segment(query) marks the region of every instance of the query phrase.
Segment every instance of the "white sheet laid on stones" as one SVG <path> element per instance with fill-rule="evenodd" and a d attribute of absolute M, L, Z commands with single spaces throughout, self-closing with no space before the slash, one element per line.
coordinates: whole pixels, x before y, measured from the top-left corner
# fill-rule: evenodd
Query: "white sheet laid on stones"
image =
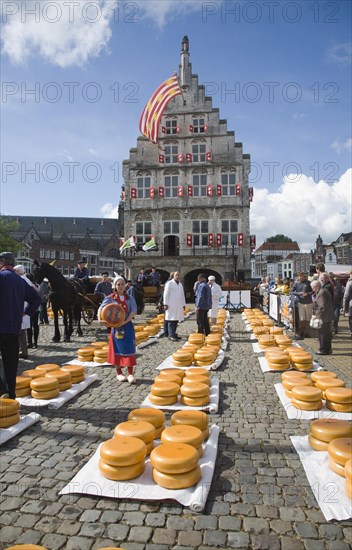
<path fill-rule="evenodd" d="M 285 390 L 282 384 L 278 383 L 279 384 L 274 384 L 275 389 L 283 406 L 286 411 L 288 419 L 303 420 L 312 420 L 318 418 L 331 418 L 343 420 L 352 420 L 352 413 L 345 413 L 332 411 L 327 408 L 323 399 L 323 408 L 317 411 L 308 411 L 296 409 L 292 404 L 290 398 L 286 395 Z"/>
<path fill-rule="evenodd" d="M 192 364 L 187 367 L 178 367 L 174 366 L 172 360 L 172 356 L 168 356 L 163 362 L 156 367 L 157 370 L 163 370 L 172 368 L 173 369 L 186 370 L 189 368 L 197 368 Z M 209 365 L 201 367 L 207 370 L 217 370 L 223 362 L 225 355 L 223 350 L 220 350 L 216 359 L 215 362 Z"/>
<path fill-rule="evenodd" d="M 41 417 L 38 413 L 32 412 L 26 415 L 20 415 L 20 421 L 16 424 L 8 428 L 0 428 L 0 446 L 17 435 L 39 421 Z"/>
<path fill-rule="evenodd" d="M 98 379 L 98 375 L 94 372 L 93 374 L 86 376 L 85 380 L 77 384 L 72 385 L 72 387 L 66 391 L 60 392 L 59 396 L 55 398 L 46 400 L 42 399 L 36 399 L 29 396 L 18 398 L 17 399 L 21 405 L 32 408 L 43 407 L 47 406 L 50 409 L 58 409 L 62 407 L 65 403 L 72 399 L 77 395 L 81 393 L 89 386 L 94 383 Z"/>
<path fill-rule="evenodd" d="M 252 343 L 253 352 L 256 353 L 265 353 L 265 350 L 264 350 L 260 348 L 258 342 L 254 342 L 256 343 Z M 301 347 L 300 345 L 293 341 L 291 345 L 297 347 Z"/>
<path fill-rule="evenodd" d="M 171 405 L 167 405 L 159 406 L 152 403 L 149 399 L 149 395 L 145 398 L 140 407 L 153 408 L 163 410 L 177 411 L 178 410 L 200 410 L 211 413 L 215 413 L 218 411 L 219 397 L 219 379 L 215 377 L 211 378 L 210 394 L 210 398 L 209 403 L 203 406 L 193 406 L 191 407 L 183 404 L 180 400 L 180 393 L 177 402 Z"/>
<path fill-rule="evenodd" d="M 73 360 L 63 363 L 62 366 L 65 365 L 77 365 L 85 367 L 101 367 L 108 366 L 112 367 L 115 366 L 111 364 L 106 362 L 102 363 L 95 362 L 93 361 L 89 361 L 83 362 L 76 359 L 77 360 Z"/>
<path fill-rule="evenodd" d="M 352 517 L 352 507 L 351 502 L 347 496 L 345 489 L 345 479 L 331 470 L 328 464 L 328 451 L 316 451 L 311 448 L 308 441 L 308 436 L 291 436 L 290 438 L 299 456 L 308 479 L 310 485 L 319 506 L 324 516 L 327 521 L 334 519 L 341 521 Z"/>
<path fill-rule="evenodd" d="M 142 342 L 136 346 L 136 350 L 139 350 L 152 344 L 154 344 L 157 342 L 157 338 L 161 338 L 159 337 L 161 336 L 157 335 L 153 337 L 149 337 L 147 341 L 143 342 Z"/>
<path fill-rule="evenodd" d="M 204 508 L 208 497 L 216 461 L 218 444 L 219 428 L 216 424 L 210 427 L 210 436 L 203 446 L 203 454 L 199 461 L 202 474 L 200 481 L 194 486 L 186 489 L 176 490 L 171 490 L 161 487 L 154 482 L 152 475 L 152 466 L 148 457 L 144 473 L 135 479 L 120 482 L 107 479 L 100 473 L 98 466 L 100 455 L 100 445 L 91 458 L 76 475 L 69 484 L 62 489 L 59 494 L 70 494 L 74 493 L 119 499 L 148 500 L 159 501 L 169 499 L 175 500 L 184 506 L 189 508 L 194 512 L 201 512 Z"/>
<path fill-rule="evenodd" d="M 258 357 L 258 359 L 262 372 L 284 372 L 288 370 L 297 370 L 295 369 L 277 369 L 275 370 L 269 367 L 266 357 Z M 323 369 L 317 362 L 313 361 L 313 367 L 311 370 L 305 371 L 303 372 L 313 372 L 318 371 Z"/>

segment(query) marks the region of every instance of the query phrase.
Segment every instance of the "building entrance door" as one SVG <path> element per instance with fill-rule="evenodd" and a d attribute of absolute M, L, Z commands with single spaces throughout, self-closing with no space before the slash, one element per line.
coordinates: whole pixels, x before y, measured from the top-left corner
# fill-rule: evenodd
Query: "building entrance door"
<path fill-rule="evenodd" d="M 179 240 L 178 236 L 170 235 L 164 238 L 164 255 L 167 256 L 178 256 L 179 254 Z"/>

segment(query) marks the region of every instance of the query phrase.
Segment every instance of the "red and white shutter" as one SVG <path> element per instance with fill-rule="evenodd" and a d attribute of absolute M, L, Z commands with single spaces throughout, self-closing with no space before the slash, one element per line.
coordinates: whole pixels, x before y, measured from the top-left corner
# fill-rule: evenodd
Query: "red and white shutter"
<path fill-rule="evenodd" d="M 158 193 L 159 197 L 163 198 L 164 196 L 164 187 L 158 187 Z"/>
<path fill-rule="evenodd" d="M 240 184 L 236 184 L 235 187 L 235 195 L 237 196 L 241 195 L 241 186 Z"/>
<path fill-rule="evenodd" d="M 244 233 L 238 233 L 238 237 L 237 242 L 238 246 L 244 246 Z"/>
<path fill-rule="evenodd" d="M 187 246 L 191 247 L 192 245 L 192 234 L 190 234 L 188 233 L 186 237 L 186 242 Z"/>
<path fill-rule="evenodd" d="M 207 185 L 206 190 L 207 196 L 212 196 L 213 192 L 212 185 Z"/>
<path fill-rule="evenodd" d="M 159 155 L 159 163 L 163 163 L 165 162 L 165 158 L 164 155 L 160 154 Z"/>
<path fill-rule="evenodd" d="M 192 154 L 190 153 L 186 153 L 186 161 L 187 163 L 191 163 L 192 161 Z"/>
<path fill-rule="evenodd" d="M 183 155 L 184 154 L 180 153 L 178 155 L 178 163 L 182 163 L 183 161 Z"/>
<path fill-rule="evenodd" d="M 177 191 L 178 197 L 182 197 L 183 195 L 183 186 L 178 186 L 178 190 Z"/>
<path fill-rule="evenodd" d="M 206 161 L 211 161 L 212 159 L 212 152 L 207 152 L 206 155 Z"/>
<path fill-rule="evenodd" d="M 193 125 L 190 124 L 189 127 L 189 132 L 193 133 L 194 132 L 194 128 Z"/>
<path fill-rule="evenodd" d="M 189 185 L 187 187 L 187 195 L 189 196 L 193 196 L 193 186 Z"/>
<path fill-rule="evenodd" d="M 137 196 L 137 189 L 133 187 L 130 190 L 130 195 L 132 199 L 135 199 Z"/>
<path fill-rule="evenodd" d="M 214 246 L 214 234 L 210 233 L 209 235 L 208 233 L 208 246 Z"/>
<path fill-rule="evenodd" d="M 219 183 L 216 187 L 216 192 L 218 196 L 221 196 L 222 194 L 222 185 L 220 184 Z"/>
<path fill-rule="evenodd" d="M 155 189 L 156 188 L 152 187 L 150 189 L 150 198 L 154 198 L 155 196 Z"/>
<path fill-rule="evenodd" d="M 216 246 L 220 247 L 222 244 L 222 235 L 223 234 L 219 233 L 217 234 L 216 235 Z"/>

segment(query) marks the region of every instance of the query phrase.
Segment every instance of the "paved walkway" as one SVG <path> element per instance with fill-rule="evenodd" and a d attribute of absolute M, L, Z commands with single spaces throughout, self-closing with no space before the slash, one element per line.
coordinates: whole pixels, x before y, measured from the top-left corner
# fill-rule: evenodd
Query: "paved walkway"
<path fill-rule="evenodd" d="M 129 410 L 138 407 L 148 393 L 155 366 L 180 346 L 164 338 L 139 353 L 137 370 L 138 382 L 136 386 L 117 385 L 113 368 L 97 368 L 100 380 L 75 399 L 57 411 L 39 410 L 43 420 L 1 447 L 1 515 L 0 550 L 17 543 L 39 543 L 49 549 L 92 550 L 106 546 L 119 546 L 132 550 L 209 550 L 233 548 L 247 549 L 318 550 L 347 550 L 351 548 L 351 522 L 326 522 L 316 503 L 300 461 L 289 439 L 289 435 L 304 435 L 308 432 L 309 421 L 288 421 L 272 385 L 281 379 L 279 374 L 262 373 L 239 314 L 232 314 L 230 325 L 231 340 L 224 363 L 216 374 L 220 379 L 221 400 L 218 414 L 211 417 L 221 428 L 217 461 L 209 498 L 204 513 L 196 514 L 172 501 L 159 503 L 109 499 L 76 495 L 59 496 L 58 492 L 88 460 L 101 442 L 111 437 L 114 426 L 125 419 Z M 72 343 L 51 344 L 52 326 L 41 328 L 40 347 L 31 351 L 29 360 L 21 360 L 21 371 L 45 362 L 62 362 L 74 358 L 77 347 L 106 335 L 95 325 L 85 328 L 84 338 L 75 337 Z M 323 366 L 335 371 L 351 385 L 351 339 L 343 318 L 340 334 L 333 339 L 334 355 L 320 358 Z M 192 316 L 179 327 L 179 335 L 184 336 L 195 329 L 195 320 Z M 316 349 L 316 341 L 307 338 L 302 344 L 309 349 Z M 146 316 L 156 311 L 148 306 Z"/>

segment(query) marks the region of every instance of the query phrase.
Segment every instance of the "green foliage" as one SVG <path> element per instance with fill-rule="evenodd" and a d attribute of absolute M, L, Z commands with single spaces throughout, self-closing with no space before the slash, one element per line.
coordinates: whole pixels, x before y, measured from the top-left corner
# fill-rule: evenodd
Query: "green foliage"
<path fill-rule="evenodd" d="M 266 241 L 268 243 L 291 243 L 293 242 L 292 239 L 282 234 L 277 234 L 277 235 L 267 238 Z"/>
<path fill-rule="evenodd" d="M 0 252 L 5 251 L 16 252 L 21 248 L 21 243 L 16 240 L 10 236 L 10 233 L 16 231 L 19 227 L 19 223 L 15 221 L 10 220 L 5 217 L 0 217 Z"/>

